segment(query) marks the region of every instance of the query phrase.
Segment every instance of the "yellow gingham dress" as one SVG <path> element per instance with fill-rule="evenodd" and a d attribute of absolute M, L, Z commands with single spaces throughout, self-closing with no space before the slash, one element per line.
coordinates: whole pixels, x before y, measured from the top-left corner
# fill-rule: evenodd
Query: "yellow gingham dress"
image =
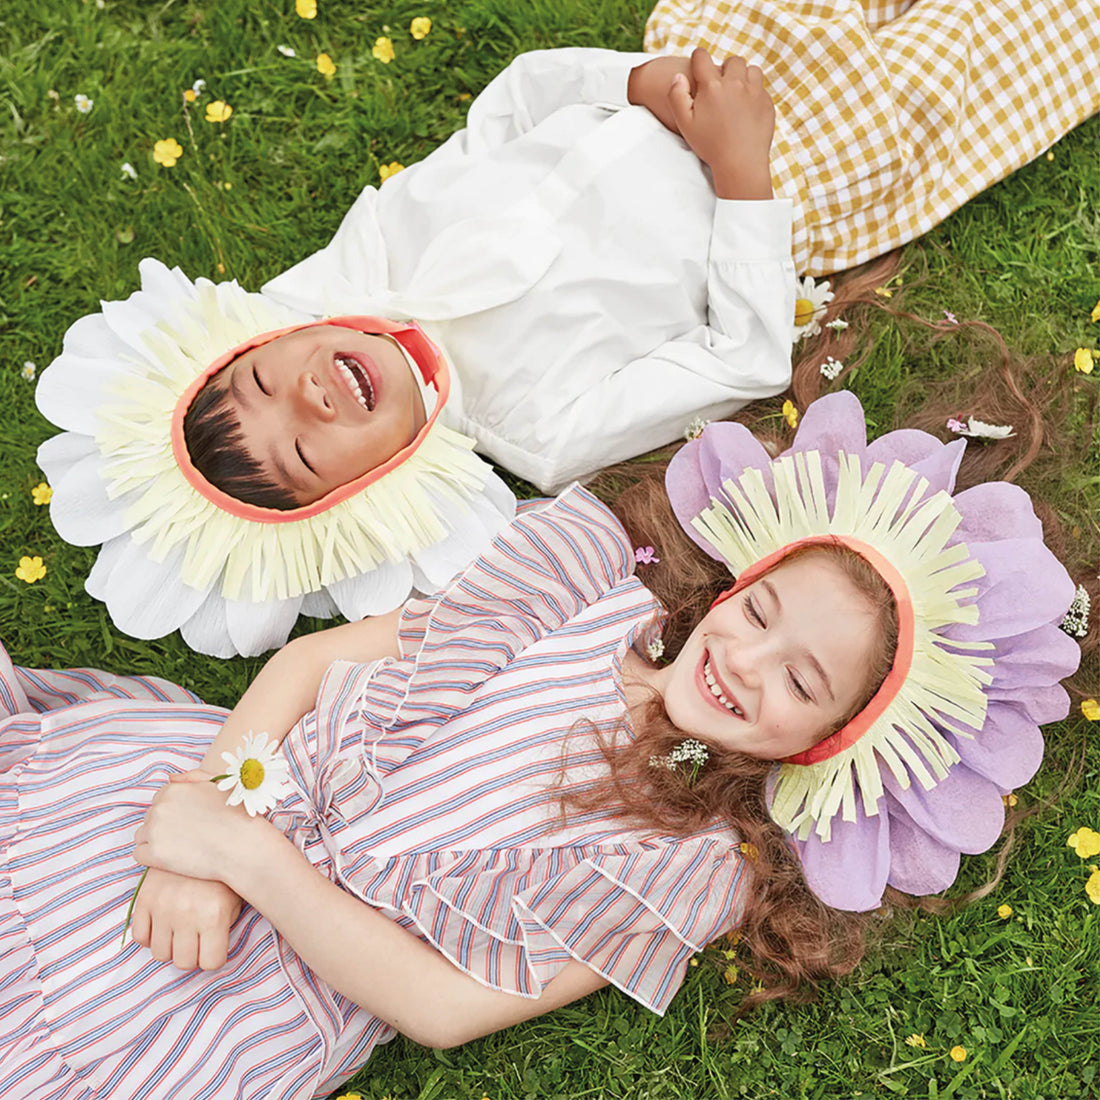
<path fill-rule="evenodd" d="M 717 60 L 736 53 L 761 66 L 778 111 L 771 166 L 776 193 L 795 203 L 793 248 L 796 271 L 817 275 L 845 269 L 901 245 L 936 225 L 967 200 L 1035 157 L 1100 108 L 1100 0 L 788 0 L 659 0 L 647 24 L 646 49 L 653 52 L 685 54 L 698 45 L 706 47 Z"/>

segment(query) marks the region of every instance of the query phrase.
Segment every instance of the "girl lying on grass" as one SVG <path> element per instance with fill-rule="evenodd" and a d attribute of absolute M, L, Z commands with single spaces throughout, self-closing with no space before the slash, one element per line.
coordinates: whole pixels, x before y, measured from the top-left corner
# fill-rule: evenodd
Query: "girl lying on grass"
<path fill-rule="evenodd" d="M 426 1045 L 450 1046 L 549 1011 L 609 983 L 663 1013 L 695 952 L 734 927 L 767 996 L 797 995 L 859 962 L 863 913 L 895 895 L 937 893 L 955 881 L 961 853 L 987 850 L 1004 825 L 1003 796 L 1032 777 L 1044 749 L 1038 725 L 1064 717 L 1079 645 L 1058 627 L 1075 592 L 1020 487 L 995 481 L 955 492 L 965 445 L 906 429 L 867 443 L 863 412 L 853 395 L 837 392 L 809 407 L 790 448 L 776 458 L 741 424 L 712 424 L 667 463 L 635 467 L 636 484 L 610 492 L 612 509 L 578 486 L 517 518 L 438 595 L 409 601 L 400 612 L 296 639 L 271 659 L 228 717 L 161 680 L 5 668 L 0 881 L 0 1094 L 21 1100 L 99 1096 L 306 1098 L 330 1091 L 397 1030 Z M 229 756 L 247 801 L 278 798 L 263 817 L 231 805 L 211 779 Z M 137 897 L 130 939 L 118 940 L 143 865 L 151 869 Z M 272 757 L 247 738 L 264 730 L 280 745 Z"/>
<path fill-rule="evenodd" d="M 284 641 L 299 614 L 362 616 L 392 611 L 414 590 L 434 591 L 481 551 L 512 510 L 511 496 L 470 444 L 545 490 L 680 437 L 692 416 L 719 417 L 788 385 L 795 282 L 790 256 L 789 201 L 772 197 L 767 161 L 773 114 L 760 71 L 732 58 L 720 67 L 701 51 L 691 60 L 562 49 L 521 56 L 476 99 L 465 128 L 423 161 L 360 196 L 331 245 L 269 284 L 264 296 L 190 280 L 151 261 L 142 262 L 142 291 L 72 326 L 62 354 L 43 374 L 36 396 L 43 414 L 66 431 L 43 445 L 38 458 L 55 491 L 50 512 L 62 537 L 79 545 L 104 545 L 87 585 L 123 631 L 147 639 L 180 628 L 189 646 L 214 655 L 256 654 Z"/>

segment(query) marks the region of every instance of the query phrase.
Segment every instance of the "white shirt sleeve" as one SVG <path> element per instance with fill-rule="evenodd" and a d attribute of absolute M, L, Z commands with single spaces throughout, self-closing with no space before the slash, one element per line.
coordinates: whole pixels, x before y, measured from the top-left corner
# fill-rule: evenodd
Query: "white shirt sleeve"
<path fill-rule="evenodd" d="M 632 69 L 652 59 L 652 55 L 625 53 L 601 49 L 563 48 L 529 52 L 518 57 L 490 83 L 471 105 L 463 137 L 466 150 L 471 152 L 498 147 L 532 129 L 560 108 L 579 103 L 618 109 L 627 106 L 627 82 Z"/>
<path fill-rule="evenodd" d="M 708 266 L 708 321 L 606 375 L 578 396 L 555 424 L 554 440 L 541 440 L 543 456 L 500 456 L 506 464 L 548 492 L 608 465 L 682 438 L 692 418 L 717 419 L 731 414 L 751 400 L 780 393 L 790 383 L 795 277 L 790 250 L 792 205 L 788 200 L 756 201 L 717 200 Z"/>

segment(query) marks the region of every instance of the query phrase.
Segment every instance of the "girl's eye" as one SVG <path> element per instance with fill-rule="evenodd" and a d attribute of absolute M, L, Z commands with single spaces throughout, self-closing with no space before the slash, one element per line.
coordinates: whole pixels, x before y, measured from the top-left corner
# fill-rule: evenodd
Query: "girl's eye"
<path fill-rule="evenodd" d="M 270 394 L 264 386 L 260 379 L 255 365 L 253 363 L 252 372 L 255 383 L 262 393 L 270 397 Z"/>
<path fill-rule="evenodd" d="M 812 697 L 807 689 L 803 685 L 796 676 L 792 674 L 790 680 L 793 689 L 798 699 L 804 702 L 812 702 Z"/>
<path fill-rule="evenodd" d="M 751 597 L 745 598 L 745 606 L 746 612 L 750 619 L 760 627 L 765 627 L 766 623 L 761 613 Z"/>
<path fill-rule="evenodd" d="M 295 449 L 298 457 L 307 470 L 316 477 L 316 472 L 306 459 L 298 440 L 295 440 Z"/>

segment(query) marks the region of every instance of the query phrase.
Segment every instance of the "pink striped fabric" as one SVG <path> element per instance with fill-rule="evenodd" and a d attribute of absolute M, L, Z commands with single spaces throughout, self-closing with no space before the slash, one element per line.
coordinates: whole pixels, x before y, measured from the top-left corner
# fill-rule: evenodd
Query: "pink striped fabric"
<path fill-rule="evenodd" d="M 690 955 L 736 922 L 745 872 L 734 837 L 720 827 L 680 840 L 633 831 L 593 815 L 558 820 L 559 782 L 590 783 L 602 773 L 593 733 L 578 718 L 613 729 L 623 718 L 620 661 L 636 634 L 651 628 L 660 610 L 633 573 L 633 553 L 615 519 L 585 491 L 574 488 L 543 510 L 526 512 L 443 594 L 408 606 L 401 631 L 402 659 L 363 666 L 339 662 L 328 672 L 315 710 L 284 742 L 296 789 L 271 816 L 319 870 L 436 947 L 469 975 L 493 988 L 532 998 L 572 958 L 581 959 L 640 1002 L 661 1013 L 680 984 Z M 333 1089 L 394 1033 L 310 974 L 261 915 L 248 908 L 233 930 L 229 963 L 219 972 L 182 974 L 131 943 L 119 950 L 123 915 L 140 871 L 129 858 L 131 835 L 153 794 L 171 771 L 189 768 L 201 757 L 223 714 L 164 682 L 89 672 L 30 673 L 0 663 L 0 700 L 10 716 L 0 727 L 0 1049 L 0 1096 L 32 1100 L 91 1098 L 312 1097 Z"/>

